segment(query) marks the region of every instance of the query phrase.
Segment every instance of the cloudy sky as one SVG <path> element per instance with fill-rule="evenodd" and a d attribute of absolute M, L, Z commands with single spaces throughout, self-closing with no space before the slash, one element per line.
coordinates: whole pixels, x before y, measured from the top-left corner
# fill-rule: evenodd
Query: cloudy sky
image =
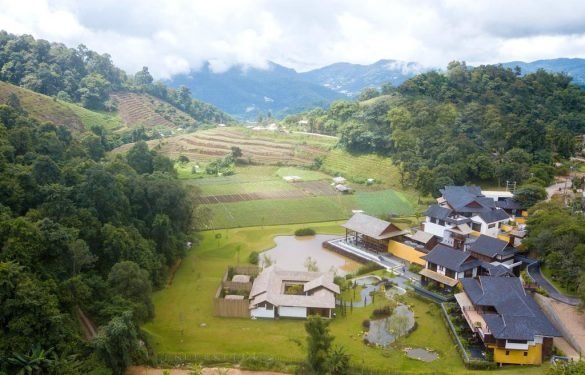
<path fill-rule="evenodd" d="M 39 38 L 62 42 L 72 47 L 82 43 L 98 52 L 110 54 L 115 63 L 129 72 L 136 72 L 145 64 L 158 79 L 200 68 L 203 61 L 210 61 L 214 70 L 221 71 L 237 63 L 263 68 L 269 60 L 303 71 L 341 61 L 369 64 L 383 58 L 418 62 L 426 66 L 442 67 L 452 60 L 464 60 L 471 64 L 563 57 L 585 57 L 585 1 L 579 0 L 385 0 L 82 0 L 0 0 L 0 28 L 16 34 L 27 33 Z"/>

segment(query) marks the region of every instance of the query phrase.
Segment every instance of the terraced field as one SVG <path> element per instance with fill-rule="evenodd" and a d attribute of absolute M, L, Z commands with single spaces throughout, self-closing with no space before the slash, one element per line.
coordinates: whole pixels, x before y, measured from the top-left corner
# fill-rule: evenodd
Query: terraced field
<path fill-rule="evenodd" d="M 328 149 L 319 145 L 311 144 L 310 140 L 313 136 L 294 137 L 279 139 L 248 132 L 241 128 L 219 128 L 170 137 L 163 140 L 156 140 L 148 142 L 151 147 L 156 147 L 159 152 L 174 159 L 181 155 L 186 155 L 191 161 L 202 162 L 223 157 L 231 152 L 231 147 L 238 147 L 242 150 L 243 158 L 255 164 L 274 165 L 310 165 L 316 157 L 324 156 L 328 153 Z M 124 152 L 132 146 L 126 145 L 115 151 Z M 330 145 L 334 144 L 335 140 L 331 140 Z"/>
<path fill-rule="evenodd" d="M 196 125 L 196 121 L 188 114 L 148 94 L 140 94 L 128 92 L 118 92 L 111 94 L 111 98 L 116 102 L 119 116 L 124 126 L 128 128 L 143 126 L 148 129 L 155 128 L 163 128 L 174 129 Z"/>

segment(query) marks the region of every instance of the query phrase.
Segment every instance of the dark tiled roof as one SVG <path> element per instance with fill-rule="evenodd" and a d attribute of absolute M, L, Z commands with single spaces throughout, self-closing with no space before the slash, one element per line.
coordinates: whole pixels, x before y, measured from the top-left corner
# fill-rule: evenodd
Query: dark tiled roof
<path fill-rule="evenodd" d="M 469 247 L 470 251 L 492 258 L 494 258 L 499 255 L 501 256 L 510 254 L 511 255 L 515 253 L 515 249 L 508 246 L 508 242 L 492 237 L 485 235 L 480 235 Z"/>
<path fill-rule="evenodd" d="M 512 198 L 505 198 L 505 199 L 497 201 L 495 206 L 503 209 L 516 210 L 519 210 L 525 208 L 521 206 L 520 203 Z"/>
<path fill-rule="evenodd" d="M 484 222 L 489 223 L 487 224 L 492 223 L 504 220 L 509 220 L 510 216 L 502 209 L 493 209 L 484 212 L 480 212 L 478 215 Z"/>
<path fill-rule="evenodd" d="M 438 204 L 434 204 L 434 205 L 429 206 L 427 210 L 424 213 L 424 215 L 430 217 L 438 219 L 444 220 L 448 218 L 452 211 L 451 209 L 439 206 Z"/>
<path fill-rule="evenodd" d="M 480 187 L 476 186 L 446 186 L 445 188 L 440 190 L 444 199 L 456 212 L 468 212 L 473 213 L 482 212 L 486 212 L 495 207 L 495 203 L 493 200 L 482 195 Z"/>
<path fill-rule="evenodd" d="M 481 266 L 483 268 L 489 273 L 489 276 L 501 277 L 506 276 L 514 276 L 513 272 L 508 268 L 503 265 L 493 265 L 487 262 L 483 262 Z"/>
<path fill-rule="evenodd" d="M 497 313 L 486 313 L 482 315 L 495 339 L 534 340 L 534 335 L 549 336 L 561 336 L 555 328 L 547 319 L 533 299 L 526 294 L 518 277 L 509 277 L 479 276 L 479 280 L 466 278 L 460 280 L 468 297 L 475 306 L 489 306 L 495 309 Z"/>
<path fill-rule="evenodd" d="M 479 265 L 481 262 L 473 258 L 469 252 L 464 252 L 438 243 L 427 255 L 420 257 L 429 262 L 439 265 L 456 272 L 462 272 L 473 268 Z"/>

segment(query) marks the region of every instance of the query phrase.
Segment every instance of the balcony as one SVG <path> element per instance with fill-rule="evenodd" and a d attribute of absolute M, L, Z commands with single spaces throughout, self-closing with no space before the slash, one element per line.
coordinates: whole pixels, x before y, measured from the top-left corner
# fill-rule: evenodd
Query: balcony
<path fill-rule="evenodd" d="M 482 316 L 473 306 L 471 302 L 465 293 L 459 293 L 455 294 L 455 298 L 460 307 L 464 317 L 470 328 L 474 332 L 478 333 L 484 341 L 486 335 L 491 335 L 491 332 L 485 321 Z"/>

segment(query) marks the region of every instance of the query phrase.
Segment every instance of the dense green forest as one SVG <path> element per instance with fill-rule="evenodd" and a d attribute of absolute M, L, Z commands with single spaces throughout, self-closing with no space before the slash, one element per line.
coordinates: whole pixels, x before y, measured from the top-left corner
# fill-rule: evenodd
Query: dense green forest
<path fill-rule="evenodd" d="M 146 92 L 166 101 L 189 114 L 200 122 L 232 122 L 230 117 L 211 105 L 193 99 L 189 89 L 185 87 L 174 89 L 168 87 L 161 81 L 153 82 L 153 78 L 146 67 L 132 76 L 114 66 L 108 54 L 100 54 L 81 45 L 74 49 L 58 43 L 53 43 L 40 39 L 36 40 L 30 35 L 16 36 L 0 30 L 0 79 L 61 100 L 79 103 L 88 109 L 115 111 L 115 103 L 110 100 L 109 93 L 118 91 Z"/>
<path fill-rule="evenodd" d="M 553 202 L 542 202 L 532 208 L 528 221 L 528 236 L 524 242 L 546 266 L 552 278 L 568 291 L 578 295 L 585 304 L 585 219 L 581 211 L 565 207 L 563 203 Z"/>
<path fill-rule="evenodd" d="M 550 167 L 555 158 L 567 158 L 574 153 L 575 135 L 585 133 L 585 91 L 571 83 L 569 76 L 542 71 L 522 76 L 519 71 L 491 65 L 469 68 L 464 63 L 452 62 L 445 73 L 433 71 L 415 76 L 396 88 L 386 84 L 381 90 L 365 89 L 358 102 L 342 101 L 334 102 L 328 110 L 316 109 L 308 113 L 289 117 L 286 121 L 291 124 L 302 118 L 308 119 L 312 131 L 339 135 L 341 146 L 352 152 L 375 152 L 390 156 L 400 168 L 404 184 L 413 185 L 424 193 L 434 192 L 439 187 L 450 184 L 463 184 L 470 181 L 496 181 L 503 184 L 506 180 L 520 182 L 534 176 L 543 181 L 550 177 Z"/>
<path fill-rule="evenodd" d="M 151 290 L 165 284 L 169 268 L 185 253 L 191 226 L 193 202 L 176 178 L 172 161 L 149 150 L 144 142 L 137 143 L 125 157 L 120 155 L 110 160 L 103 159 L 103 154 L 109 147 L 103 134 L 92 134 L 81 140 L 74 139 L 67 129 L 48 123 L 40 123 L 13 107 L 0 104 L 0 245 L 0 373 L 13 374 L 29 365 L 36 370 L 31 373 L 79 374 L 119 374 L 131 361 L 148 356 L 148 343 L 137 328 L 139 324 L 152 318 L 154 313 L 150 298 Z M 87 316 L 99 329 L 95 338 L 85 337 L 77 317 L 81 314 Z"/>

